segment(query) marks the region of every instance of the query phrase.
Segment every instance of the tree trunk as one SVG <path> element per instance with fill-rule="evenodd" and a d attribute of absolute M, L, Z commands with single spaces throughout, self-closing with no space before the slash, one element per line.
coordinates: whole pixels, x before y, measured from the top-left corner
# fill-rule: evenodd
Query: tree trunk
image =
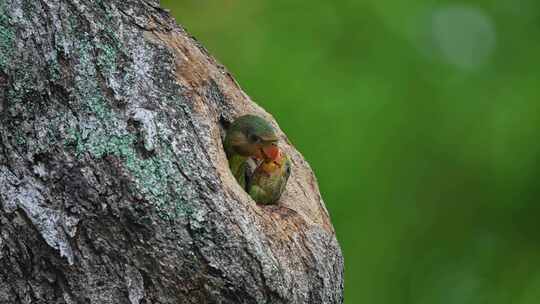
<path fill-rule="evenodd" d="M 342 303 L 343 259 L 314 176 L 306 162 L 280 130 L 282 145 L 292 158 L 293 172 L 279 206 L 259 206 L 239 187 L 229 170 L 222 145 L 224 129 L 236 116 L 252 113 L 265 117 L 278 127 L 273 118 L 250 100 L 227 71 L 220 65 L 161 8 L 157 0 L 0 0 L 0 303 Z"/>

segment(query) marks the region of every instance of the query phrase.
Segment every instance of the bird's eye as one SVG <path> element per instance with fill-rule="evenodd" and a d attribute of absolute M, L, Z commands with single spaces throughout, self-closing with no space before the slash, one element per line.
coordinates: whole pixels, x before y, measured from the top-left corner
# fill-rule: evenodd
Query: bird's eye
<path fill-rule="evenodd" d="M 250 134 L 249 137 L 250 142 L 255 143 L 259 143 L 261 140 L 262 139 L 258 136 L 253 134 Z"/>

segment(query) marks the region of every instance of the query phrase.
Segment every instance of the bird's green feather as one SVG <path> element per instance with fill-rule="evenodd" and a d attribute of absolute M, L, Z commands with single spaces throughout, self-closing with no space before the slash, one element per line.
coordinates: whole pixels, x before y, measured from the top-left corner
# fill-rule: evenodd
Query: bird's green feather
<path fill-rule="evenodd" d="M 274 129 L 269 122 L 262 118 L 254 115 L 245 115 L 236 119 L 231 125 L 227 131 L 224 143 L 224 147 L 229 163 L 231 171 L 242 188 L 246 190 L 247 173 L 246 175 L 248 158 L 254 156 L 259 151 L 261 146 L 277 141 L 278 138 Z M 250 140 L 253 136 L 262 142 L 251 142 Z"/>
<path fill-rule="evenodd" d="M 247 167 L 247 157 L 244 157 L 237 154 L 232 154 L 229 158 L 229 165 L 230 169 L 234 176 L 237 181 L 244 190 L 246 189 L 246 185 L 247 177 L 246 173 Z"/>
<path fill-rule="evenodd" d="M 275 204 L 279 199 L 283 193 L 291 171 L 291 163 L 288 157 L 284 155 L 285 159 L 281 166 L 270 172 L 263 170 L 263 164 L 259 165 L 251 177 L 248 184 L 248 192 L 255 201 L 260 204 Z"/>

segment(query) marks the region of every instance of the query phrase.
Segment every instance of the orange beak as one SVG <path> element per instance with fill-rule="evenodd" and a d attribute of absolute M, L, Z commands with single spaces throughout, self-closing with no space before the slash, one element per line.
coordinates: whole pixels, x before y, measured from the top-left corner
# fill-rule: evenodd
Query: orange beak
<path fill-rule="evenodd" d="M 273 145 L 269 145 L 262 148 L 262 152 L 263 152 L 265 158 L 273 161 L 277 161 L 280 155 L 280 151 L 278 147 L 276 145 L 272 144 Z"/>

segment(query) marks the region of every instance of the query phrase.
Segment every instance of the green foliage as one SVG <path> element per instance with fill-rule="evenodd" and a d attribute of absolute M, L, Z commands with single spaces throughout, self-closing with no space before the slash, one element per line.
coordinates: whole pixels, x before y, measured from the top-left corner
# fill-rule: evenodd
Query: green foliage
<path fill-rule="evenodd" d="M 178 20 L 233 72 L 247 93 L 274 115 L 291 140 L 307 158 L 315 170 L 344 252 L 346 264 L 345 300 L 350 303 L 537 303 L 540 277 L 538 202 L 540 108 L 538 86 L 540 59 L 540 1 L 477 1 L 455 4 L 449 1 L 393 1 L 387 0 L 295 1 L 275 0 L 191 1 L 162 1 L 176 16 Z"/>

